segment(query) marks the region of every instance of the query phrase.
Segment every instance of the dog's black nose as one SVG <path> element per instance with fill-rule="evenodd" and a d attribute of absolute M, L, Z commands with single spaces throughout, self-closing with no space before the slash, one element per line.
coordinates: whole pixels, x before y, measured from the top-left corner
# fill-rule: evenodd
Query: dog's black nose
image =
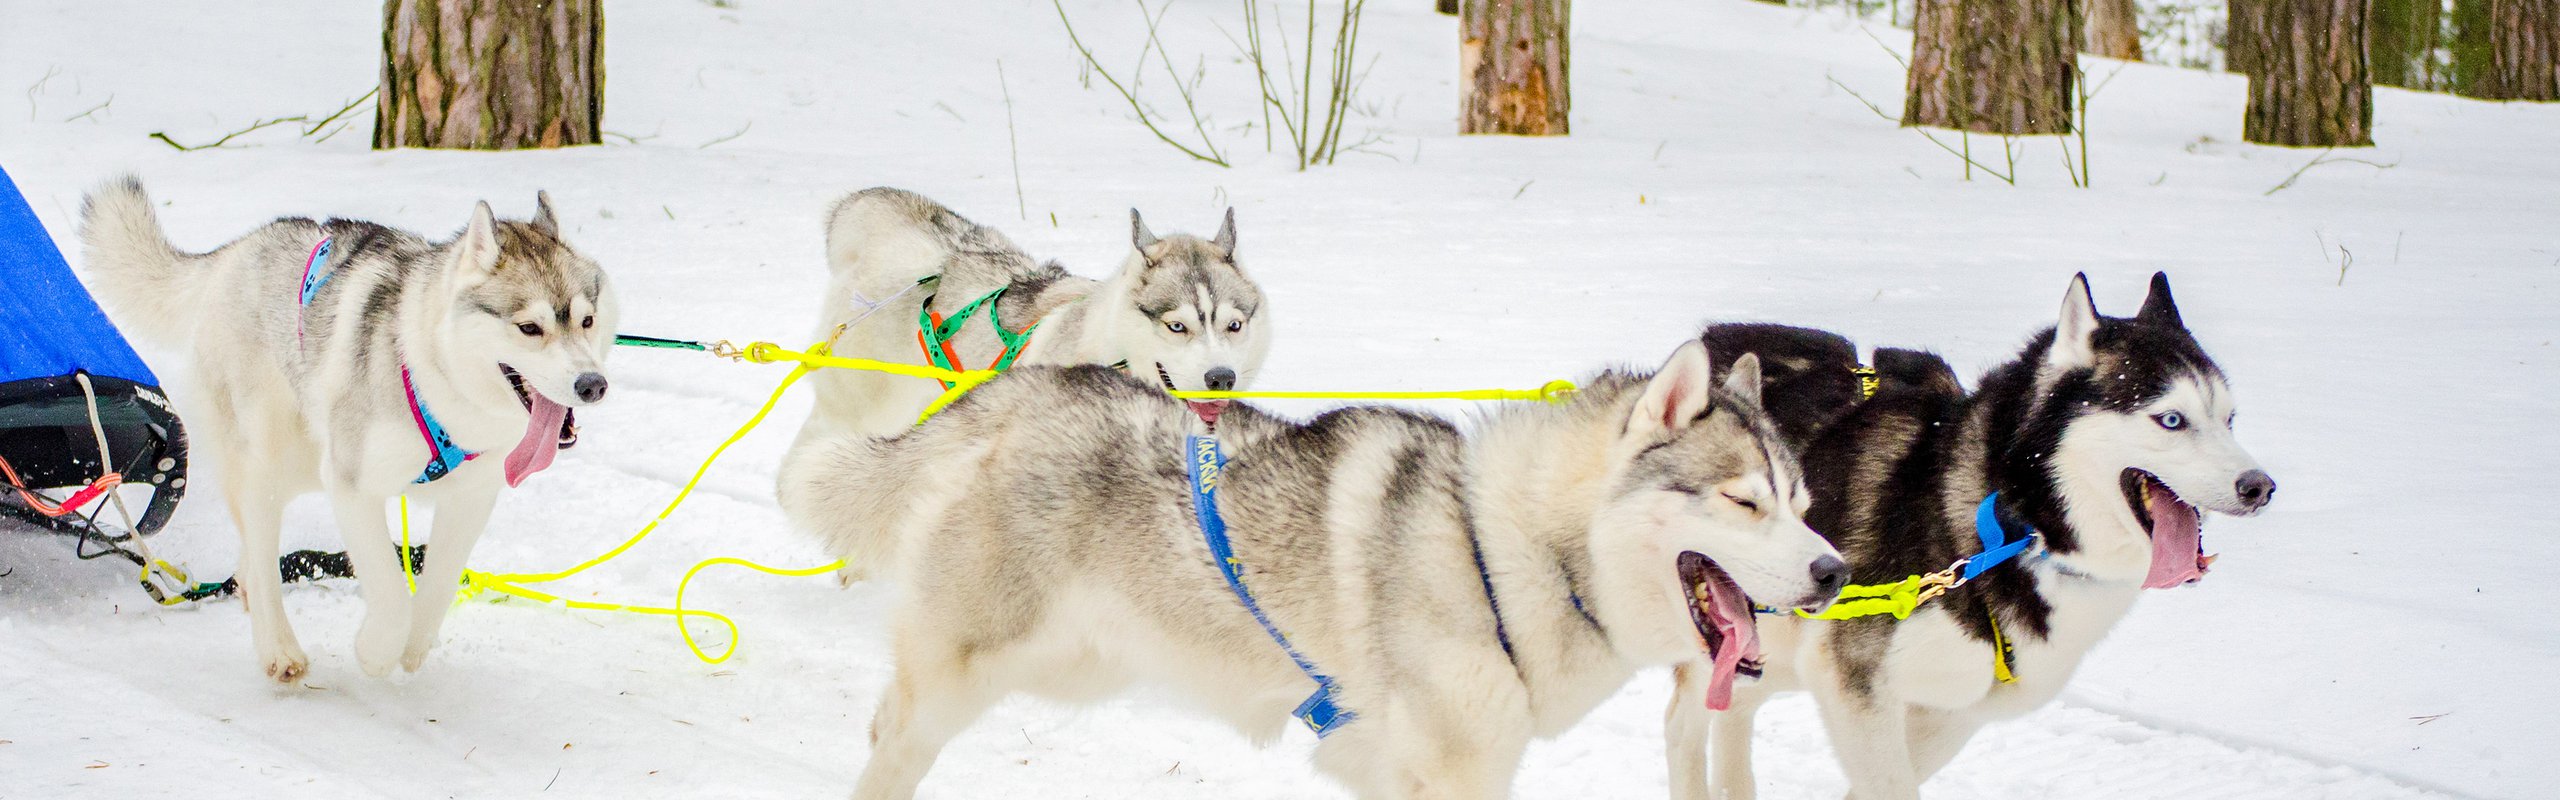
<path fill-rule="evenodd" d="M 608 387 L 607 379 L 599 373 L 590 372 L 579 375 L 574 382 L 574 390 L 580 400 L 586 403 L 594 403 L 600 401 L 604 396 Z"/>
<path fill-rule="evenodd" d="M 2253 510 L 2264 506 L 2270 502 L 2276 489 L 2276 484 L 2268 474 L 2262 470 L 2253 469 L 2242 474 L 2238 479 L 2235 486 L 2236 493 L 2243 504 Z"/>
<path fill-rule="evenodd" d="M 1849 578 L 1849 569 L 1842 559 L 1827 555 L 1813 562 L 1811 569 L 1811 575 L 1816 587 L 1814 594 L 1826 600 L 1836 597 L 1842 588 L 1847 585 Z"/>
<path fill-rule="evenodd" d="M 1219 367 L 1207 371 L 1204 376 L 1204 382 L 1208 390 L 1215 391 L 1229 391 L 1234 388 L 1237 376 L 1231 368 Z"/>

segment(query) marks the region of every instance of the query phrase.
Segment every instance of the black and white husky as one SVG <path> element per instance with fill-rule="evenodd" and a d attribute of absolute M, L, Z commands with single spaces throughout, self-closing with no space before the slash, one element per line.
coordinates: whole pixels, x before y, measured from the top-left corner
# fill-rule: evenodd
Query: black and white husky
<path fill-rule="evenodd" d="M 125 178 L 90 195 L 82 219 L 87 282 L 124 330 L 191 353 L 193 382 L 178 398 L 201 453 L 222 467 L 222 489 L 242 538 L 239 584 L 263 671 L 274 680 L 297 682 L 309 665 L 283 610 L 278 555 L 282 511 L 298 495 L 324 490 L 331 502 L 367 607 L 354 650 L 361 669 L 379 677 L 397 664 L 415 671 L 435 643 L 469 553 L 485 525 L 499 491 L 546 467 L 575 436 L 570 408 L 601 401 L 608 387 L 602 364 L 612 345 L 617 305 L 604 271 L 564 242 L 546 196 L 530 222 L 500 221 L 480 202 L 460 235 L 445 243 L 359 220 L 279 219 L 207 254 L 182 253 L 169 243 L 139 182 Z M 431 547 L 412 598 L 386 524 L 385 503 L 403 494 L 435 504 Z"/>
<path fill-rule="evenodd" d="M 2130 319 L 2098 316 L 2083 276 L 2070 283 L 2056 328 L 2034 338 L 2017 359 L 1989 373 L 1971 396 L 1935 380 L 1888 387 L 1822 426 L 1802 455 L 1813 502 L 1806 519 L 1847 556 L 1857 585 L 1886 584 L 1984 557 L 1985 527 L 2002 541 L 2028 540 L 2022 552 L 1922 605 L 1905 620 L 1883 615 L 1830 622 L 1769 615 L 1762 624 L 1767 660 L 1761 681 L 1734 691 L 1728 711 L 1710 710 L 1710 687 L 1687 668 L 1666 717 L 1674 795 L 1685 800 L 1739 800 L 1754 796 L 1749 754 L 1753 711 L 1775 691 L 1811 689 L 1857 800 L 1907 800 L 1986 722 L 2022 715 L 2048 702 L 2063 688 L 2080 662 L 2145 588 L 2170 588 L 2200 579 L 2212 559 L 2201 549 L 2201 510 L 2252 515 L 2269 503 L 2276 485 L 2233 436 L 2234 393 L 2222 373 L 2184 326 L 2164 275 L 2158 275 L 2140 311 Z M 1712 731 L 1713 795 L 1702 759 Z"/>
<path fill-rule="evenodd" d="M 1094 367 L 1021 369 L 986 384 L 900 437 L 822 439 L 811 462 L 786 474 L 781 501 L 846 559 L 872 563 L 904 590 L 894 618 L 895 672 L 872 722 L 872 753 L 855 796 L 869 800 L 909 797 L 946 742 L 999 699 L 1018 690 L 1085 702 L 1135 682 L 1164 686 L 1262 740 L 1274 737 L 1316 685 L 1256 620 L 1259 612 L 1339 688 L 1339 707 L 1355 717 L 1321 740 L 1315 761 L 1366 798 L 1489 798 L 1505 796 L 1528 740 L 1563 732 L 1642 668 L 1698 658 L 1712 665 L 1701 681 L 1727 687 L 1759 657 L 1748 596 L 1783 606 L 1826 606 L 1846 574 L 1837 556 L 1799 517 L 1806 499 L 1794 459 L 1760 409 L 1756 359 L 1740 358 L 1719 388 L 1703 345 L 1688 342 L 1654 375 L 1609 372 L 1591 379 L 1567 404 L 1504 406 L 1469 437 L 1444 420 L 1386 408 L 1355 406 L 1297 424 L 1239 405 L 1216 426 L 1227 459 L 1197 467 L 1196 418 L 1153 382 Z M 1240 577 L 1261 611 L 1230 593 L 1194 498 L 1205 483 L 1214 493 Z"/>

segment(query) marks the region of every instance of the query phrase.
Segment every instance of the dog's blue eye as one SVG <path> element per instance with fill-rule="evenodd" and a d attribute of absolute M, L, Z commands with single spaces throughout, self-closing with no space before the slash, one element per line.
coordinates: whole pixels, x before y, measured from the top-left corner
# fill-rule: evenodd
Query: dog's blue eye
<path fill-rule="evenodd" d="M 2156 415 L 2153 419 L 2163 428 L 2169 430 L 2178 430 L 2186 427 L 2186 422 L 2181 412 L 2171 411 Z"/>
<path fill-rule="evenodd" d="M 533 323 L 520 323 L 517 327 L 520 332 L 528 336 L 539 336 L 542 332 L 541 327 Z"/>
<path fill-rule="evenodd" d="M 1165 327 L 1170 331 L 1178 334 L 1187 332 L 1186 326 L 1180 322 L 1168 322 Z"/>
<path fill-rule="evenodd" d="M 1240 321 L 1231 321 L 1226 328 L 1228 332 L 1240 332 L 1244 322 Z"/>

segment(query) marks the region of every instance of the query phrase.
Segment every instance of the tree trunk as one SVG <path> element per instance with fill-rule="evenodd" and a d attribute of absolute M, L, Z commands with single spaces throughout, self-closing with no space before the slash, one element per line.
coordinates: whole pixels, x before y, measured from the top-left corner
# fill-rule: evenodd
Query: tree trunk
<path fill-rule="evenodd" d="M 602 71 L 602 12 L 599 0 L 387 0 L 384 7 L 383 60 L 374 142 L 375 149 L 406 147 L 497 150 L 589 144 L 600 142 Z"/>
<path fill-rule="evenodd" d="M 2130 61 L 2142 61 L 2140 22 L 2137 17 L 2137 5 L 2134 0 L 2086 0 L 2086 7 L 2084 48 L 2088 51 L 2100 56 Z"/>
<path fill-rule="evenodd" d="M 2435 89 L 2434 51 L 2440 45 L 2441 0 L 2372 0 L 2368 14 L 2368 32 L 2370 63 L 2373 83 L 2422 90 Z"/>
<path fill-rule="evenodd" d="M 1461 75 L 1463 86 L 1460 132 L 1535 135 L 1567 135 L 1570 102 L 1568 28 L 1570 0 L 1465 0 L 1461 13 Z"/>
<path fill-rule="evenodd" d="M 2267 0 L 2254 46 L 2260 60 L 2250 80 L 2250 96 L 2244 119 L 2244 140 L 2256 143 L 2299 147 L 2366 146 L 2371 144 L 2372 99 L 2366 56 L 2364 0 Z"/>
<path fill-rule="evenodd" d="M 1914 17 L 1914 42 L 1903 125 L 1932 126 L 1996 134 L 2056 134 L 2070 131 L 2073 83 L 2079 33 L 2075 28 L 2070 0 L 1919 0 Z"/>
<path fill-rule="evenodd" d="M 2560 100 L 2560 0 L 2455 0 L 2454 90 L 2461 94 L 2486 99 L 2547 101 Z"/>
<path fill-rule="evenodd" d="M 2255 74 L 2265 11 L 2267 4 L 2281 0 L 2226 0 L 2227 11 L 2224 37 L 2225 69 L 2236 74 Z"/>

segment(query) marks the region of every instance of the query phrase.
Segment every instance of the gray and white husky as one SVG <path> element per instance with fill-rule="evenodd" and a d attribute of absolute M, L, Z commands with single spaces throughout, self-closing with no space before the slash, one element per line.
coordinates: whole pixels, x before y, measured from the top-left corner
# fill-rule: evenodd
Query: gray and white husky
<path fill-rule="evenodd" d="M 1813 501 L 1806 518 L 1848 557 L 1857 584 L 1883 584 L 1940 570 L 1985 551 L 1977 521 L 1988 515 L 2004 542 L 2033 537 L 2023 553 L 1921 606 L 1905 621 L 1883 616 L 1820 622 L 1780 614 L 1764 625 L 1768 658 L 1762 680 L 1734 694 L 1727 711 L 1710 710 L 1711 685 L 1686 668 L 1666 720 L 1675 797 L 1738 800 L 1754 796 L 1749 753 L 1753 713 L 1773 692 L 1811 689 L 1857 800 L 1906 800 L 1984 724 L 2029 713 L 2056 697 L 2086 655 L 2146 588 L 2170 588 L 2200 579 L 2211 560 L 2201 549 L 2201 510 L 2248 516 L 2268 505 L 2276 486 L 2233 435 L 2235 396 L 2223 373 L 2184 326 L 2164 275 L 2154 275 L 2148 299 L 2131 319 L 2098 316 L 2083 276 L 2071 280 L 2057 327 L 2034 338 L 2017 359 L 1990 372 L 1971 396 L 1942 381 L 1892 385 L 1823 427 L 1802 456 Z M 1702 760 L 1712 732 L 1713 794 Z"/>
<path fill-rule="evenodd" d="M 816 338 L 828 342 L 834 355 L 913 364 L 927 364 L 918 335 L 920 307 L 946 319 L 993 292 L 1003 292 L 958 328 L 950 347 L 961 368 L 990 368 L 1007 352 L 996 330 L 1030 335 L 1015 364 L 1111 364 L 1175 390 L 1227 390 L 1248 387 L 1269 350 L 1270 322 L 1262 293 L 1239 264 L 1233 210 L 1210 240 L 1182 234 L 1156 237 L 1132 209 L 1132 251 L 1114 276 L 1099 282 L 1070 274 L 1056 262 L 1037 262 L 1000 232 L 967 219 L 936 202 L 906 190 L 882 187 L 859 191 L 837 203 L 828 216 L 826 244 L 831 277 L 820 303 Z M 812 374 L 816 404 L 793 446 L 795 453 L 817 438 L 847 434 L 889 436 L 910 425 L 944 387 L 932 381 L 868 371 L 833 369 Z M 1225 402 L 1198 403 L 1199 413 L 1213 417 Z"/>
<path fill-rule="evenodd" d="M 1444 420 L 1384 407 L 1352 407 L 1297 424 L 1239 405 L 1214 426 L 1227 457 L 1213 484 L 1243 583 L 1289 642 L 1339 687 L 1339 705 L 1357 717 L 1321 740 L 1316 763 L 1365 798 L 1504 797 L 1528 740 L 1564 731 L 1642 668 L 1704 657 L 1727 686 L 1759 657 L 1748 596 L 1788 606 L 1824 607 L 1846 577 L 1840 558 L 1799 517 L 1808 500 L 1795 461 L 1760 408 L 1757 359 L 1741 358 L 1719 389 L 1703 345 L 1689 342 L 1657 374 L 1600 373 L 1565 405 L 1511 405 L 1489 415 L 1471 437 Z M 788 472 L 781 499 L 799 518 L 814 520 L 834 554 L 875 563 L 904 589 L 894 619 L 895 673 L 872 722 L 872 748 L 856 797 L 908 798 L 944 744 L 998 699 L 1019 691 L 1084 702 L 1139 681 L 1163 686 L 1263 742 L 1275 738 L 1314 685 L 1226 585 L 1197 522 L 1184 442 L 1202 424 L 1154 383 L 1097 367 L 1023 369 L 983 385 L 925 424 L 896 437 L 823 440 L 816 458 Z"/>
<path fill-rule="evenodd" d="M 546 196 L 530 222 L 500 221 L 480 202 L 460 235 L 442 244 L 377 224 L 348 220 L 279 219 L 207 254 L 183 254 L 168 241 L 139 182 L 128 178 L 101 187 L 86 200 L 82 226 L 88 282 L 124 330 L 191 353 L 194 384 L 180 398 L 200 453 L 219 465 L 223 492 L 242 537 L 238 586 L 251 617 L 257 658 L 268 677 L 289 683 L 302 679 L 309 665 L 283 611 L 278 557 L 281 515 L 290 499 L 316 490 L 328 493 L 367 607 L 354 650 L 361 669 L 379 677 L 396 664 L 415 671 L 433 646 L 467 559 L 500 490 L 549 465 L 558 449 L 575 442 L 571 408 L 599 402 L 608 388 L 601 366 L 612 343 L 617 306 L 604 271 L 564 242 Z M 385 502 L 403 494 L 434 503 L 432 543 L 412 598 L 386 524 Z"/>

